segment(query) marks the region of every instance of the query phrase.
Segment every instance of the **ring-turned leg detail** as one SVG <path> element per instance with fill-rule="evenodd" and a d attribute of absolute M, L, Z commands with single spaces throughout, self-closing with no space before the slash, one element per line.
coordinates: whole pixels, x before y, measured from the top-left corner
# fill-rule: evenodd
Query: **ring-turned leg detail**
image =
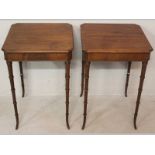
<path fill-rule="evenodd" d="M 125 97 L 127 97 L 127 93 L 129 80 L 130 74 L 131 65 L 131 61 L 128 62 L 128 66 L 126 78 L 125 92 Z"/>
<path fill-rule="evenodd" d="M 24 80 L 23 69 L 22 62 L 19 62 L 20 73 L 21 79 L 22 93 L 22 97 L 26 96 L 25 95 L 25 91 Z"/>
<path fill-rule="evenodd" d="M 139 108 L 141 95 L 143 87 L 144 80 L 145 78 L 145 74 L 147 66 L 148 61 L 144 61 L 143 63 L 142 61 L 142 68 L 141 73 L 139 86 L 137 99 L 136 104 L 135 112 L 134 117 L 134 128 L 137 129 L 137 127 L 136 122 Z"/>
<path fill-rule="evenodd" d="M 70 61 L 66 61 L 65 63 L 66 67 L 66 76 L 65 74 L 66 82 L 66 124 L 68 129 L 70 129 L 69 122 L 69 86 L 70 72 Z"/>
<path fill-rule="evenodd" d="M 16 120 L 16 129 L 18 129 L 19 123 L 18 111 L 17 107 L 16 96 L 14 82 L 13 70 L 12 66 L 12 62 L 7 61 L 8 70 L 9 74 L 10 84 L 11 86 L 12 96 L 14 108 Z"/>
<path fill-rule="evenodd" d="M 86 62 L 85 65 L 85 82 L 84 97 L 84 107 L 83 120 L 83 124 L 82 129 L 86 128 L 85 127 L 86 122 L 87 110 L 87 103 L 88 93 L 88 89 L 89 75 L 90 62 Z"/>
<path fill-rule="evenodd" d="M 84 88 L 84 67 L 85 63 L 84 56 L 84 51 L 82 54 L 82 67 L 81 80 L 81 92 L 80 97 L 82 97 Z"/>

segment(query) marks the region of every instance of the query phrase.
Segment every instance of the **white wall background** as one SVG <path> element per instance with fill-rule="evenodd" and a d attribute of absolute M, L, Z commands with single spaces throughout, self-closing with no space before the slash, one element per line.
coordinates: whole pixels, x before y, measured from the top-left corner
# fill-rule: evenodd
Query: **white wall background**
<path fill-rule="evenodd" d="M 88 22 L 99 23 L 135 23 L 140 25 L 144 31 L 153 48 L 155 48 L 155 20 L 0 20 L 0 46 L 1 48 L 6 37 L 10 27 L 12 23 L 39 22 L 49 23 L 56 22 L 65 22 L 73 24 L 74 33 L 74 37 L 75 47 L 73 53 L 73 57 L 71 65 L 71 76 L 70 83 L 71 95 L 80 95 L 81 67 L 81 51 L 80 34 L 79 27 L 80 29 L 80 24 Z M 23 66 L 24 70 L 26 92 L 26 96 L 31 96 L 60 95 L 65 95 L 65 77 L 64 62 L 24 62 Z M 91 64 L 90 69 L 89 95 L 124 95 L 124 89 L 126 76 L 127 62 L 96 62 Z M 154 84 L 155 76 L 155 54 L 153 50 L 148 66 L 144 86 L 143 95 L 155 95 L 155 88 Z M 0 52 L 0 96 L 6 96 L 10 95 L 10 85 L 8 77 L 7 67 L 4 58 L 3 52 Z M 141 62 L 133 62 L 131 70 L 128 93 L 130 95 L 137 95 L 141 66 Z M 17 62 L 14 62 L 14 72 L 16 91 L 18 96 L 21 96 L 20 78 L 18 64 Z"/>

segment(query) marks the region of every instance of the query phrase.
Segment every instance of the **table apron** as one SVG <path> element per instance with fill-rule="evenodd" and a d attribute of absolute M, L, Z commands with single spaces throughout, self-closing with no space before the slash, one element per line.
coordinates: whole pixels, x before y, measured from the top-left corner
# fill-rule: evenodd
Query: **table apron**
<path fill-rule="evenodd" d="M 149 60 L 150 56 L 150 53 L 136 53 L 132 54 L 128 53 L 130 54 L 118 53 L 105 53 L 107 54 L 103 53 L 105 54 L 99 53 L 86 53 L 85 55 L 85 59 L 89 61 L 144 61 Z"/>
<path fill-rule="evenodd" d="M 10 53 L 6 53 L 5 55 L 5 59 L 8 61 L 48 61 L 52 60 L 52 61 L 56 60 L 54 61 L 65 60 L 63 61 L 67 60 L 71 60 L 72 55 L 70 51 L 69 53 L 60 53 L 62 54 L 58 53 L 59 54 L 55 53 L 56 54 L 47 53 L 41 54 L 43 53 L 12 53 L 14 54 Z"/>

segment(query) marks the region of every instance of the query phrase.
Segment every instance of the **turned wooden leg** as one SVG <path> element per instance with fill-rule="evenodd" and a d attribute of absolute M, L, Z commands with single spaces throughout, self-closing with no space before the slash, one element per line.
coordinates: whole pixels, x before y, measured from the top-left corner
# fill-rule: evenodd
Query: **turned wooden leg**
<path fill-rule="evenodd" d="M 83 120 L 83 124 L 82 129 L 86 128 L 85 127 L 86 122 L 87 110 L 87 104 L 88 92 L 88 88 L 89 74 L 90 62 L 86 62 L 85 65 L 85 82 L 84 97 L 84 107 Z"/>
<path fill-rule="evenodd" d="M 80 97 L 82 97 L 84 88 L 84 68 L 85 62 L 84 57 L 84 53 L 82 53 L 82 67 L 81 80 L 81 92 Z"/>
<path fill-rule="evenodd" d="M 25 95 L 25 91 L 24 80 L 23 69 L 22 62 L 19 62 L 20 73 L 21 79 L 22 93 L 22 97 L 26 96 Z"/>
<path fill-rule="evenodd" d="M 125 92 L 125 97 L 127 97 L 127 93 L 129 80 L 130 74 L 131 65 L 131 61 L 128 62 L 128 66 L 126 78 Z"/>
<path fill-rule="evenodd" d="M 135 111 L 134 118 L 134 128 L 137 129 L 136 120 L 137 120 L 138 110 L 139 108 L 141 95 L 143 87 L 144 77 L 145 79 L 145 74 L 147 66 L 148 61 L 144 61 L 143 63 L 142 61 L 142 68 L 141 73 L 139 86 L 137 98 Z"/>
<path fill-rule="evenodd" d="M 66 124 L 68 129 L 70 129 L 69 122 L 68 118 L 69 120 L 69 86 L 70 72 L 70 61 L 66 61 L 65 63 L 66 67 L 66 76 L 65 74 L 66 82 Z"/>
<path fill-rule="evenodd" d="M 11 86 L 12 96 L 14 108 L 16 120 L 16 129 L 18 129 L 19 123 L 18 111 L 17 107 L 16 96 L 14 82 L 13 70 L 12 66 L 12 62 L 7 61 L 8 70 L 9 74 L 10 84 Z"/>

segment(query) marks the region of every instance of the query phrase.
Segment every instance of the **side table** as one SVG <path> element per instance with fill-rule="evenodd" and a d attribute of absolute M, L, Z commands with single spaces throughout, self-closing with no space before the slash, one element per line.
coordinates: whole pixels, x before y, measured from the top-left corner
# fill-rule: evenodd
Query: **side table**
<path fill-rule="evenodd" d="M 23 97 L 25 92 L 24 87 L 23 72 L 22 65 L 22 61 L 65 61 L 66 79 L 66 124 L 68 129 L 70 128 L 68 119 L 69 115 L 69 88 L 70 68 L 70 64 L 72 56 L 73 44 L 73 30 L 71 25 L 66 23 L 18 23 L 12 25 L 2 48 L 4 52 L 5 57 L 8 68 L 10 82 L 11 86 L 13 102 L 15 112 L 16 120 L 16 129 L 18 129 L 19 123 L 19 119 L 18 114 L 16 97 L 15 90 L 13 74 L 13 69 L 12 64 L 15 60 L 19 62 L 20 71 L 21 75 L 22 93 Z"/>
<path fill-rule="evenodd" d="M 140 101 L 145 75 L 147 64 L 150 57 L 150 52 L 153 50 L 150 44 L 140 26 L 135 24 L 98 24 L 88 23 L 90 24 L 85 24 L 81 25 L 81 30 L 82 52 L 82 69 L 81 92 L 81 97 L 83 94 L 83 89 L 84 91 L 84 114 L 82 130 L 83 129 L 85 128 L 87 111 L 88 86 L 89 74 L 89 70 L 91 61 L 127 61 L 128 63 L 128 67 L 126 80 L 125 91 L 125 96 L 127 96 L 127 92 L 131 63 L 133 61 L 141 61 L 142 63 L 142 67 L 139 86 L 134 117 L 134 126 L 135 130 L 137 128 L 136 123 L 138 112 Z"/>

